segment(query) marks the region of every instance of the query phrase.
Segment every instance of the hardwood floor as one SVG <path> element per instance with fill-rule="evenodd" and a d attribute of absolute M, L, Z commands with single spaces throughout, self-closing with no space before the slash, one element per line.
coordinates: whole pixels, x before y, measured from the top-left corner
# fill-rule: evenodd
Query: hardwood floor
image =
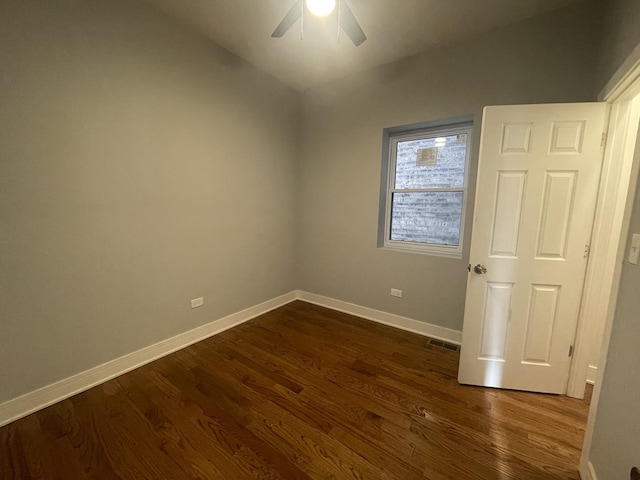
<path fill-rule="evenodd" d="M 309 304 L 296 302 L 61 402 L 0 429 L 0 477 L 4 479 L 253 479 L 485 479 L 494 480 L 579 479 L 577 468 L 589 402 L 555 396 L 460 386 L 456 380 L 458 353 L 427 345 L 428 339 Z"/>

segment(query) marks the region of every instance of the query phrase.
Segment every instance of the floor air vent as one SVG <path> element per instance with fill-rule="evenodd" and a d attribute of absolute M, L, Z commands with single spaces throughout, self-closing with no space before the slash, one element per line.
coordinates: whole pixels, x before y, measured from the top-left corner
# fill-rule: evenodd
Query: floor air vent
<path fill-rule="evenodd" d="M 459 346 L 439 340 L 435 339 L 429 339 L 428 341 L 428 345 L 430 345 L 446 349 L 452 351 L 457 352 L 459 348 Z"/>

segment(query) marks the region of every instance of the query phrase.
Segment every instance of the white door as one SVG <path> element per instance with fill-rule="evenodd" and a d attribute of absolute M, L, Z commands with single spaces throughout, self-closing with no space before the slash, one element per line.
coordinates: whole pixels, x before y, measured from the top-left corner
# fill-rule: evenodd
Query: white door
<path fill-rule="evenodd" d="M 483 119 L 474 219 L 459 374 L 459 383 L 551 393 L 565 393 L 571 360 L 570 355 L 578 318 L 600 173 L 605 113 L 605 103 L 583 103 L 485 107 Z"/>

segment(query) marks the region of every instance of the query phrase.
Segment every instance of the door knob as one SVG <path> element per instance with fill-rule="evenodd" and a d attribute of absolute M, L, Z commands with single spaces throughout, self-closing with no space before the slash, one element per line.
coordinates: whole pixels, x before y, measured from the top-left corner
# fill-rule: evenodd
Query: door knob
<path fill-rule="evenodd" d="M 473 268 L 475 273 L 480 274 L 486 274 L 487 272 L 487 267 L 481 264 L 478 264 Z"/>

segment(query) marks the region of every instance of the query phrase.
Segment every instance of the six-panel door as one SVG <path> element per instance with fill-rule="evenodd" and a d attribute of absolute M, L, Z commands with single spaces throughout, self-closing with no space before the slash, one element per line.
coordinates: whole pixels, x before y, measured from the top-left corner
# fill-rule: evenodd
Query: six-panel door
<path fill-rule="evenodd" d="M 468 281 L 459 376 L 460 383 L 551 393 L 565 393 L 571 359 L 569 355 L 577 323 L 587 260 L 586 249 L 590 241 L 602 156 L 601 140 L 604 126 L 605 104 L 589 103 L 485 107 L 483 119 L 470 263 L 486 265 L 486 274 L 478 274 L 471 268 Z"/>

